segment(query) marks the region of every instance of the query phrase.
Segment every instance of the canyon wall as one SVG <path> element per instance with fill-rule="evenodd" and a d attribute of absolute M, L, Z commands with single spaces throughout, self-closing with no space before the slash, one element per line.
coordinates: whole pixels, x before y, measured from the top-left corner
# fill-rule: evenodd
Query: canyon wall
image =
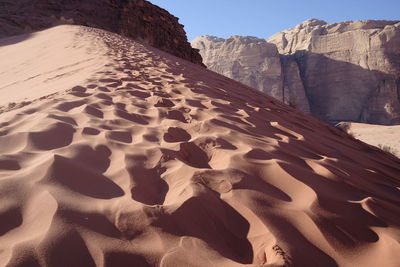
<path fill-rule="evenodd" d="M 309 108 L 296 63 L 289 57 L 282 59 L 275 45 L 259 38 L 246 36 L 233 36 L 227 39 L 224 39 L 211 36 L 201 36 L 192 41 L 192 46 L 200 50 L 204 62 L 209 69 L 236 80 L 296 107 L 306 113 L 309 113 Z M 283 63 L 288 68 L 282 68 Z"/>
<path fill-rule="evenodd" d="M 304 112 L 310 111 L 313 115 L 329 123 L 335 123 L 341 121 L 351 121 L 382 124 L 400 124 L 400 21 L 365 21 L 347 22 L 328 24 L 322 20 L 311 19 L 300 24 L 293 28 L 279 33 L 266 40 L 250 37 L 233 37 L 226 39 L 204 36 L 198 37 L 192 42 L 192 46 L 199 49 L 205 63 L 210 69 L 247 84 L 298 108 Z M 268 47 L 270 51 L 279 51 L 270 54 L 266 53 L 264 47 Z M 246 59 L 250 57 L 255 64 L 247 64 Z M 257 40 L 250 43 L 240 40 Z M 232 73 L 240 73 L 237 77 Z"/>

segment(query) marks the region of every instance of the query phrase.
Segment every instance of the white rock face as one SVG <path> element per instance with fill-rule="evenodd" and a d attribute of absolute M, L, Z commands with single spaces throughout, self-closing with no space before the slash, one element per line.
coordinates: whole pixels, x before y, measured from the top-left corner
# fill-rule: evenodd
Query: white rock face
<path fill-rule="evenodd" d="M 392 21 L 365 21 L 347 22 L 328 24 L 324 21 L 312 19 L 298 25 L 294 28 L 282 32 L 270 37 L 267 41 L 276 44 L 279 51 L 282 55 L 293 55 L 299 65 L 312 113 L 316 116 L 328 122 L 351 121 L 384 124 L 395 124 L 400 123 L 400 31 L 400 22 Z"/>
<path fill-rule="evenodd" d="M 226 39 L 204 36 L 198 38 L 193 41 L 192 46 L 199 49 L 205 64 L 210 69 L 258 89 L 306 112 L 310 111 L 315 116 L 327 122 L 351 121 L 381 124 L 400 124 L 400 21 L 356 21 L 328 24 L 322 20 L 310 19 L 290 29 L 276 34 L 266 41 L 253 37 L 241 37 L 237 36 Z"/>
<path fill-rule="evenodd" d="M 235 36 L 225 39 L 209 36 L 200 36 L 191 43 L 193 47 L 199 49 L 203 58 L 203 62 L 209 69 L 250 86 L 278 99 L 294 105 L 304 112 L 308 113 L 309 109 L 297 66 L 295 62 L 287 60 L 288 69 L 286 72 L 290 77 L 286 80 L 284 71 L 282 68 L 282 62 L 278 51 L 276 45 L 269 43 L 265 40 L 254 37 L 244 36 Z"/>

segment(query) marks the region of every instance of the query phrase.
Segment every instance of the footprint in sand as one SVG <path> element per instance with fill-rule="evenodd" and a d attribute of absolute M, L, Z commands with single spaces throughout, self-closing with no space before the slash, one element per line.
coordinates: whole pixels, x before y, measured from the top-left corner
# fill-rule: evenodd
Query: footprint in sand
<path fill-rule="evenodd" d="M 128 144 L 132 143 L 132 136 L 129 132 L 121 131 L 111 131 L 106 134 L 106 137 L 112 140 L 124 143 L 128 143 Z"/>
<path fill-rule="evenodd" d="M 43 182 L 51 184 L 56 183 L 76 192 L 90 197 L 102 199 L 109 199 L 122 196 L 124 195 L 124 191 L 115 183 L 100 172 L 101 169 L 106 170 L 109 164 L 108 155 L 100 151 L 94 151 L 86 155 L 92 155 L 92 158 L 85 157 L 77 158 L 68 158 L 57 155 L 54 156 L 54 161 Z M 102 163 L 101 166 L 98 164 Z"/>
<path fill-rule="evenodd" d="M 23 220 L 21 211 L 19 207 L 6 207 L 0 206 L 0 222 L 1 220 L 0 227 L 0 237 L 8 232 L 13 229 L 18 227 L 22 224 Z"/>
<path fill-rule="evenodd" d="M 128 92 L 131 96 L 142 98 L 144 99 L 147 98 L 151 96 L 150 93 L 146 92 L 144 92 L 136 90 L 133 90 Z"/>
<path fill-rule="evenodd" d="M 104 93 L 98 93 L 100 94 L 96 94 L 95 97 L 105 100 L 111 101 L 112 103 L 113 98 L 108 95 Z"/>
<path fill-rule="evenodd" d="M 21 168 L 21 167 L 17 160 L 5 159 L 0 159 L 0 171 L 3 170 L 20 170 Z"/>
<path fill-rule="evenodd" d="M 191 135 L 187 133 L 188 132 L 183 129 L 178 127 L 170 127 L 169 129 L 168 127 L 168 132 L 164 134 L 164 140 L 167 142 L 181 142 L 188 141 L 191 139 Z"/>
<path fill-rule="evenodd" d="M 73 109 L 81 106 L 86 104 L 87 102 L 84 100 L 79 100 L 77 101 L 65 102 L 58 105 L 56 108 L 57 109 L 64 112 L 68 112 Z"/>
<path fill-rule="evenodd" d="M 28 138 L 33 147 L 40 150 L 50 150 L 67 146 L 71 144 L 75 130 L 71 125 L 63 122 L 58 122 L 49 126 L 48 128 L 41 131 L 29 133 Z"/>
<path fill-rule="evenodd" d="M 104 115 L 102 111 L 98 109 L 93 106 L 87 106 L 84 111 L 85 112 L 88 114 L 96 117 L 102 119 L 104 118 Z"/>
<path fill-rule="evenodd" d="M 90 127 L 85 127 L 82 132 L 85 135 L 96 135 L 100 134 L 100 131 L 94 128 Z"/>
<path fill-rule="evenodd" d="M 170 100 L 165 98 L 160 98 L 162 99 L 159 99 L 155 105 L 155 107 L 172 107 L 176 105 Z"/>
<path fill-rule="evenodd" d="M 188 114 L 178 110 L 170 110 L 172 111 L 168 111 L 167 116 L 168 119 L 175 120 L 185 123 L 189 123 L 191 120 L 191 116 Z"/>
<path fill-rule="evenodd" d="M 188 165 L 197 168 L 206 168 L 211 169 L 210 165 L 209 164 L 210 159 L 206 152 L 201 149 L 200 147 L 195 144 L 191 142 L 180 143 L 180 149 L 177 154 L 177 158 Z"/>
<path fill-rule="evenodd" d="M 192 107 L 195 107 L 205 109 L 209 109 L 200 102 L 202 101 L 190 99 L 187 99 L 185 100 L 188 105 Z"/>
<path fill-rule="evenodd" d="M 125 119 L 132 122 L 144 125 L 148 125 L 149 123 L 149 119 L 147 116 L 135 114 L 133 113 L 129 113 L 125 111 L 121 110 L 118 110 L 114 113 L 119 117 Z"/>

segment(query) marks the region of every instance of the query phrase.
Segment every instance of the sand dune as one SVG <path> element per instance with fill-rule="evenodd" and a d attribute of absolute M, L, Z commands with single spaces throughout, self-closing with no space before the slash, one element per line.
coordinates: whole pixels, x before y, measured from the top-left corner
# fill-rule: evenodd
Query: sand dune
<path fill-rule="evenodd" d="M 351 135 L 357 139 L 369 144 L 380 148 L 400 158 L 400 125 L 377 125 L 360 123 L 348 122 L 342 122 L 337 126 Z"/>
<path fill-rule="evenodd" d="M 50 94 L 69 89 L 75 85 L 85 82 L 88 76 L 102 69 L 102 66 L 108 63 L 110 59 L 106 54 L 108 50 L 105 44 L 101 40 L 94 38 L 87 39 L 84 34 L 79 34 L 73 29 L 66 27 L 57 27 L 43 32 L 34 33 L 0 39 L 0 57 L 2 62 L 0 66 L 0 105 L 4 105 L 12 102 L 12 106 L 23 101 L 27 102 Z"/>
<path fill-rule="evenodd" d="M 24 104 L 4 105 L 0 119 L 0 266 L 325 266 L 400 266 L 400 160 L 361 142 L 338 130 L 243 85 L 183 60 L 108 32 L 77 26 L 60 26 L 33 35 L 14 44 L 0 47 L 1 57 L 13 50 L 13 54 L 0 61 L 1 77 L 11 75 L 7 81 L 1 80 L 0 92 L 2 103 L 28 101 Z M 46 58 L 56 56 L 55 62 Z"/>

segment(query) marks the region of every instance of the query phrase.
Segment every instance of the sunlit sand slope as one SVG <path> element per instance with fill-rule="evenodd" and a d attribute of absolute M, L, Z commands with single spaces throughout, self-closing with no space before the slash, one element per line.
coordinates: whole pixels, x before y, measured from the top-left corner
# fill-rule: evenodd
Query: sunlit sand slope
<path fill-rule="evenodd" d="M 0 98 L 5 100 L 0 117 L 0 266 L 284 266 L 400 266 L 400 161 L 298 111 L 241 84 L 183 60 L 108 32 L 77 26 L 60 26 L 25 38 L 14 44 L 0 46 L 0 78 L 12 73 L 7 83 L 1 81 Z M 58 61 L 50 63 L 42 58 L 56 56 Z M 14 56 L 4 56 L 5 51 L 14 51 Z M 19 99 L 15 96 L 26 96 L 29 100 Z"/>

